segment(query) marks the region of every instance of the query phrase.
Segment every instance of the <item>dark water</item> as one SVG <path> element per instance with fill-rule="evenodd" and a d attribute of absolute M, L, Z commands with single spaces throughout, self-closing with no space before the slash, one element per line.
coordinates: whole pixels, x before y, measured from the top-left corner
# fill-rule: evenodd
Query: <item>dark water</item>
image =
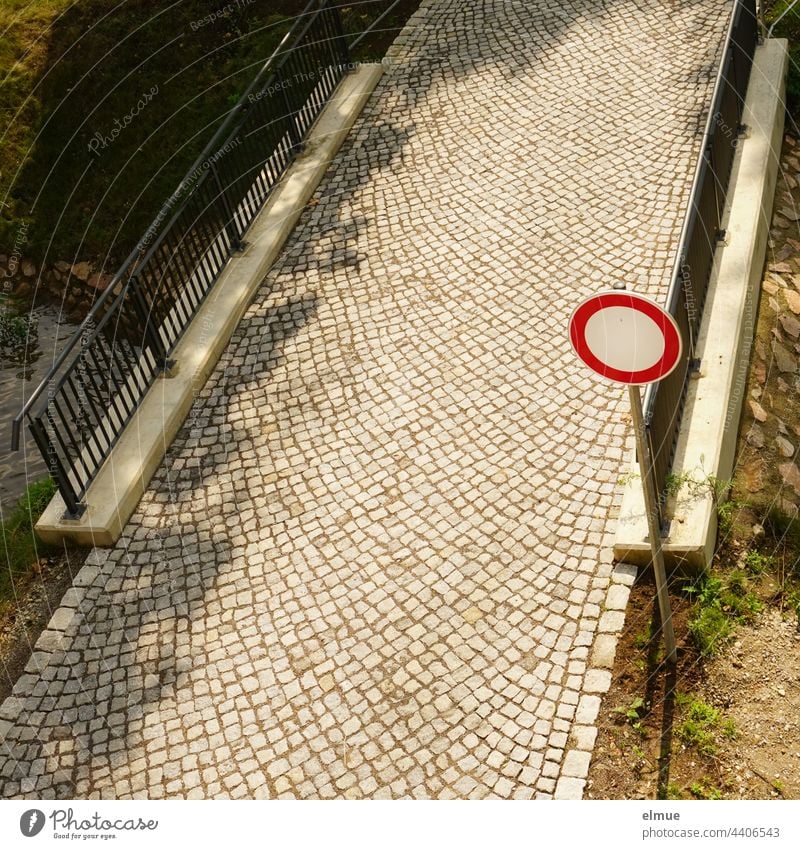
<path fill-rule="evenodd" d="M 19 452 L 12 452 L 11 447 L 12 422 L 21 409 L 24 399 L 30 395 L 46 375 L 51 365 L 77 327 L 60 316 L 58 307 L 47 305 L 34 307 L 27 311 L 18 310 L 7 303 L 0 306 L 0 504 L 3 514 L 7 514 L 22 494 L 28 484 L 40 479 L 46 475 L 46 466 L 26 428 L 24 428 Z"/>

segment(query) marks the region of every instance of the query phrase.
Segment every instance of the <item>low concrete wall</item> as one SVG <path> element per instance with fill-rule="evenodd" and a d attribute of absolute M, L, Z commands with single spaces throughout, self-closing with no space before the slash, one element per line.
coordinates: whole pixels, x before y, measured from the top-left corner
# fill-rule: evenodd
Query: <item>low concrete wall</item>
<path fill-rule="evenodd" d="M 109 546 L 116 542 L 168 448 L 189 413 L 195 397 L 216 364 L 237 325 L 355 121 L 384 71 L 380 64 L 363 65 L 343 80 L 308 136 L 305 151 L 291 167 L 248 232 L 246 250 L 233 257 L 172 354 L 177 365 L 170 375 L 157 379 L 87 492 L 85 513 L 77 520 L 64 519 L 65 506 L 59 494 L 51 501 L 35 528 L 44 541 L 56 544 L 66 539 L 82 545 Z"/>
<path fill-rule="evenodd" d="M 672 507 L 669 534 L 664 543 L 665 556 L 670 567 L 692 574 L 708 567 L 713 556 L 718 526 L 713 480 L 728 481 L 732 477 L 739 423 L 746 386 L 783 134 L 785 81 L 788 64 L 787 41 L 770 40 L 757 48 L 746 100 L 743 121 L 749 129 L 737 148 L 723 226 L 726 231 L 726 241 L 717 251 L 698 340 L 700 372 L 690 383 L 673 466 L 674 473 L 689 479 L 678 489 Z M 638 465 L 632 458 L 633 475 L 625 487 L 614 548 L 616 559 L 641 566 L 650 563 L 650 550 Z"/>

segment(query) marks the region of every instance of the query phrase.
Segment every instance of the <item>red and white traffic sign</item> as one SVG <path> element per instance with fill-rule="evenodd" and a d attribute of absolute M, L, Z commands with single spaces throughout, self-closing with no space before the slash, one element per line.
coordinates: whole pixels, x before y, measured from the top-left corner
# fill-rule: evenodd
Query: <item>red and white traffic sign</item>
<path fill-rule="evenodd" d="M 650 299 L 627 291 L 616 290 L 595 294 L 582 301 L 574 310 L 569 323 L 570 341 L 578 357 L 591 369 L 605 378 L 622 384 L 641 385 L 661 380 L 673 371 L 680 361 L 682 350 L 681 334 L 673 317 Z"/>

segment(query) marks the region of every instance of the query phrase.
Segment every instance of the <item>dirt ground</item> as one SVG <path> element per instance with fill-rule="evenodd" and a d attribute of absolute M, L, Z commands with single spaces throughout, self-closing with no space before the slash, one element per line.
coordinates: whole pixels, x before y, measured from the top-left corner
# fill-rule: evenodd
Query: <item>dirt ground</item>
<path fill-rule="evenodd" d="M 719 705 L 733 721 L 738 732 L 737 739 L 722 744 L 718 760 L 718 769 L 723 786 L 737 799 L 759 799 L 777 795 L 793 799 L 800 799 L 800 632 L 793 616 L 784 619 L 777 610 L 769 608 L 755 626 L 740 626 L 731 646 L 709 665 L 699 693 L 713 704 Z"/>
<path fill-rule="evenodd" d="M 691 603 L 684 595 L 672 593 L 673 618 L 679 649 L 677 672 L 670 675 L 653 657 L 661 648 L 646 639 L 657 610 L 653 605 L 654 585 L 646 575 L 631 593 L 624 635 L 619 645 L 611 686 L 598 720 L 600 727 L 585 796 L 592 799 L 719 798 L 741 799 L 800 798 L 800 630 L 795 616 L 767 606 L 753 624 L 737 626 L 733 640 L 712 660 L 702 662 L 686 630 Z M 706 754 L 681 736 L 687 720 L 689 699 L 701 701 L 720 711 L 720 724 L 711 731 L 713 750 Z M 626 714 L 639 698 L 643 703 L 635 718 Z M 725 721 L 733 723 L 731 739 L 725 733 Z"/>
<path fill-rule="evenodd" d="M 24 669 L 37 639 L 46 626 L 85 559 L 88 549 L 72 549 L 59 556 L 40 559 L 34 574 L 19 589 L 19 604 L 0 618 L 0 702 L 10 694 L 14 683 Z"/>

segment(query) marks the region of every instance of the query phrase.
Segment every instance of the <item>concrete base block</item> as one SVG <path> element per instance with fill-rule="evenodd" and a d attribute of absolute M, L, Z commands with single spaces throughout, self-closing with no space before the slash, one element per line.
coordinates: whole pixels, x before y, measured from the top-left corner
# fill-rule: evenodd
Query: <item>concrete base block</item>
<path fill-rule="evenodd" d="M 680 485 L 667 509 L 671 522 L 663 550 L 670 569 L 693 575 L 709 566 L 716 543 L 718 493 L 732 477 L 739 423 L 746 387 L 783 134 L 785 81 L 788 64 L 787 41 L 774 39 L 757 48 L 745 105 L 744 122 L 748 128 L 735 157 L 725 217 L 726 242 L 717 250 L 698 340 L 700 372 L 690 383 L 673 468 Z M 633 473 L 625 488 L 614 547 L 615 558 L 641 566 L 650 563 L 650 549 L 638 466 L 632 458 Z"/>
<path fill-rule="evenodd" d="M 309 134 L 304 152 L 293 164 L 246 235 L 247 243 L 244 252 L 233 257 L 193 320 L 172 355 L 177 365 L 171 374 L 156 381 L 87 492 L 85 513 L 77 520 L 64 519 L 65 506 L 59 494 L 53 498 L 35 528 L 45 542 L 57 544 L 66 539 L 81 545 L 113 546 L 139 502 L 151 478 L 190 411 L 194 398 L 209 376 L 266 275 L 383 73 L 382 64 L 363 65 L 343 80 Z"/>

